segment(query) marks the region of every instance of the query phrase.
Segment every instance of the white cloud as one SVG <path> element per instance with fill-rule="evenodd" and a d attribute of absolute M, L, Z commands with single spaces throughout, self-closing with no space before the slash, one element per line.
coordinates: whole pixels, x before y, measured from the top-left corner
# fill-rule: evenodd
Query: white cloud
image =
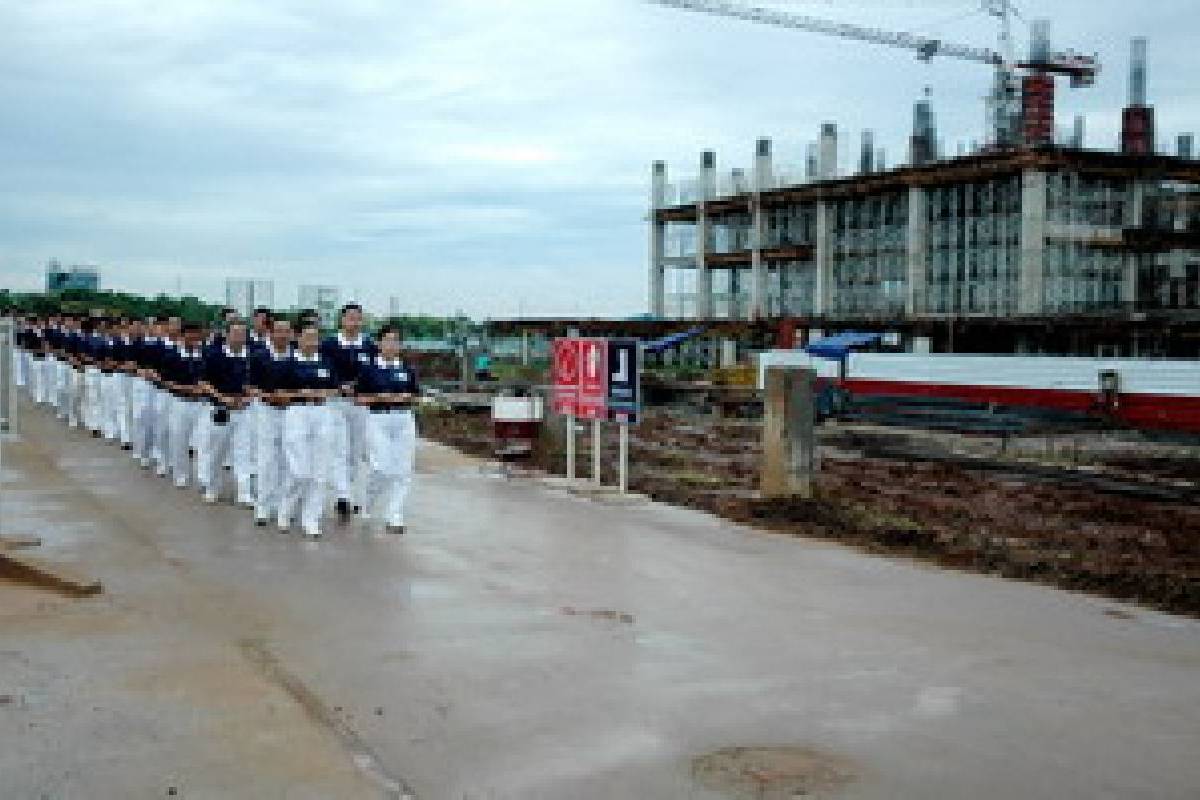
<path fill-rule="evenodd" d="M 772 135 L 780 163 L 799 163 L 820 121 L 838 120 L 847 162 L 862 128 L 871 127 L 893 163 L 903 155 L 913 100 L 930 85 L 947 145 L 979 136 L 987 68 L 944 60 L 920 66 L 907 53 L 653 7 L 633 0 L 338 0 L 170 0 L 57 0 L 0 6 L 0 102 L 6 110 L 0 150 L 0 283 L 31 288 L 48 257 L 101 263 L 109 285 L 142 291 L 183 289 L 219 296 L 225 275 L 275 278 L 278 298 L 289 303 L 299 282 L 338 282 L 371 302 L 397 294 L 429 310 L 465 309 L 473 313 L 634 313 L 644 308 L 646 177 L 650 160 L 665 157 L 675 178 L 693 174 L 701 148 L 716 148 L 722 168 L 749 163 L 755 136 Z M 1085 109 L 1093 144 L 1112 141 L 1123 96 L 1127 37 L 1137 31 L 1151 36 L 1151 83 L 1164 133 L 1199 128 L 1190 2 L 1170 0 L 1136 8 L 1116 0 L 1022 3 L 1027 17 L 1051 12 L 1062 45 L 1100 52 L 1106 67 L 1098 89 L 1061 95 L 1062 115 Z M 776 2 L 796 11 L 903 29 L 932 25 L 946 37 L 988 45 L 995 29 L 967 0 Z"/>

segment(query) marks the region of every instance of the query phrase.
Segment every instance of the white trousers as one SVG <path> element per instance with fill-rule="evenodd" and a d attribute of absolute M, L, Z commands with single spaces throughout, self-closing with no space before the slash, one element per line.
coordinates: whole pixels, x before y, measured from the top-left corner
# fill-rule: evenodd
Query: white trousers
<path fill-rule="evenodd" d="M 26 385 L 31 398 L 35 403 L 44 404 L 49 402 L 50 394 L 47 378 L 54 374 L 47 366 L 48 358 L 36 359 L 30 358 L 26 370 Z"/>
<path fill-rule="evenodd" d="M 52 364 L 49 374 L 50 382 L 47 388 L 51 398 L 50 402 L 55 408 L 57 416 L 64 419 L 67 417 L 66 386 L 72 371 L 66 363 L 55 357 L 48 362 Z"/>
<path fill-rule="evenodd" d="M 116 440 L 121 438 L 122 420 L 126 407 L 124 382 L 126 377 L 123 373 L 111 373 L 101 375 L 101 409 L 100 428 L 105 437 L 110 440 Z"/>
<path fill-rule="evenodd" d="M 68 422 L 72 427 L 79 427 L 83 422 L 83 415 L 85 391 L 85 371 L 81 369 L 69 368 L 69 373 L 66 385 L 65 399 Z"/>
<path fill-rule="evenodd" d="M 170 421 L 175 398 L 167 391 L 163 389 L 155 389 L 153 409 L 153 436 L 151 446 L 152 457 L 161 468 L 169 469 L 170 462 Z"/>
<path fill-rule="evenodd" d="M 168 464 L 177 486 L 185 486 L 190 482 L 192 469 L 188 450 L 192 447 L 198 414 L 206 407 L 194 400 L 170 396 L 169 400 L 168 443 Z"/>
<path fill-rule="evenodd" d="M 250 409 L 230 411 L 227 424 L 218 424 L 213 421 L 214 407 L 205 404 L 200 411 L 196 425 L 198 445 L 197 454 L 197 474 L 200 484 L 207 490 L 219 495 L 224 487 L 226 472 L 223 465 L 229 461 L 236 488 L 237 502 L 249 502 L 251 498 L 251 478 L 254 467 L 253 416 Z"/>
<path fill-rule="evenodd" d="M 411 487 L 415 464 L 416 444 L 416 427 L 413 413 L 409 410 L 394 410 L 385 412 L 369 412 L 366 416 L 366 450 L 368 468 L 366 507 L 372 515 L 378 515 L 388 525 L 404 525 L 406 501 Z"/>
<path fill-rule="evenodd" d="M 264 518 L 277 513 L 283 488 L 284 473 L 283 432 L 284 410 L 260 403 L 252 409 L 257 418 L 254 430 L 256 441 L 255 455 L 256 469 L 256 516 Z"/>
<path fill-rule="evenodd" d="M 132 375 L 129 379 L 129 397 L 130 441 L 134 457 L 144 461 L 149 459 L 153 424 L 153 386 L 143 378 Z"/>
<path fill-rule="evenodd" d="M 13 382 L 18 387 L 25 387 L 28 382 L 29 365 L 31 361 L 31 357 L 28 351 L 20 348 L 13 348 Z"/>
<path fill-rule="evenodd" d="M 290 523 L 292 515 L 298 508 L 302 527 L 308 532 L 318 530 L 327 492 L 330 456 L 336 457 L 330 447 L 335 435 L 335 412 L 326 406 L 310 405 L 292 405 L 284 411 L 282 436 L 285 470 L 284 486 L 277 514 L 278 521 L 282 524 Z"/>
<path fill-rule="evenodd" d="M 104 377 L 98 368 L 90 366 L 85 368 L 83 376 L 83 394 L 81 402 L 81 418 L 85 427 L 93 431 L 100 431 L 102 419 L 103 395 L 102 389 Z"/>

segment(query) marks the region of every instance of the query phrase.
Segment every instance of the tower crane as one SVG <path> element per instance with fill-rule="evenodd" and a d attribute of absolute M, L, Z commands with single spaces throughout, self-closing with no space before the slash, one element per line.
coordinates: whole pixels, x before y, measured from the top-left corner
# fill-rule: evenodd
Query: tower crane
<path fill-rule="evenodd" d="M 836 22 L 807 15 L 719 0 L 644 0 L 654 5 L 854 40 L 914 51 L 919 60 L 927 62 L 938 56 L 975 62 L 995 67 L 995 83 L 987 99 L 992 144 L 1003 147 L 1015 145 L 1018 139 L 1017 125 L 1022 116 L 1020 90 L 1016 78 L 1018 69 L 1048 79 L 1050 84 L 1048 101 L 1052 109 L 1053 100 L 1052 75 L 1068 76 L 1072 87 L 1092 87 L 1100 68 L 1097 57 L 1072 51 L 1050 52 L 1045 22 L 1035 26 L 1035 34 L 1028 59 L 1018 61 L 1013 54 L 1011 34 L 1011 19 L 1017 12 L 1011 0 L 981 0 L 981 10 L 1000 20 L 999 50 L 951 42 L 907 32 L 897 32 L 861 25 Z"/>

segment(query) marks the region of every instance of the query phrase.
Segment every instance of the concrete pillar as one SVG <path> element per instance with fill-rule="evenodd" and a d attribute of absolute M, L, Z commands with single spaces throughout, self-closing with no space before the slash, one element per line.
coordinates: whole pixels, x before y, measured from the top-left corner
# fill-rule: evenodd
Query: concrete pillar
<path fill-rule="evenodd" d="M 910 187 L 908 194 L 908 217 L 906 251 L 906 283 L 905 312 L 908 317 L 924 313 L 927 309 L 927 299 L 928 218 L 926 189 L 919 187 Z"/>
<path fill-rule="evenodd" d="M 736 340 L 728 339 L 722 339 L 720 342 L 720 353 L 719 366 L 725 368 L 732 367 L 737 365 L 737 344 Z"/>
<path fill-rule="evenodd" d="M 814 422 L 814 393 L 815 375 L 812 370 L 792 367 L 770 367 L 766 370 L 763 433 L 763 457 L 760 476 L 760 490 L 764 497 L 794 497 L 811 498 L 813 494 L 813 478 L 817 468 Z"/>
<path fill-rule="evenodd" d="M 822 180 L 829 180 L 838 177 L 838 141 L 837 126 L 833 123 L 824 123 L 821 128 L 818 149 L 818 177 Z"/>
<path fill-rule="evenodd" d="M 522 331 L 521 336 L 521 349 L 520 353 L 521 363 L 522 367 L 528 367 L 531 365 L 532 357 L 531 355 L 532 351 L 531 337 L 529 331 Z"/>
<path fill-rule="evenodd" d="M 1141 257 L 1139 253 L 1130 252 L 1125 255 L 1124 272 L 1120 289 L 1120 302 L 1128 309 L 1134 309 L 1138 301 L 1138 280 Z M 1135 180 L 1129 187 L 1129 201 L 1126 205 L 1126 214 L 1125 227 L 1130 228 L 1142 228 L 1145 224 L 1144 218 L 1146 202 L 1147 187 L 1144 182 Z"/>
<path fill-rule="evenodd" d="M 767 267 L 762 255 L 767 230 L 766 213 L 761 201 L 763 192 L 769 190 L 773 185 L 771 142 L 770 138 L 760 138 L 757 143 L 754 176 L 754 194 L 751 201 L 752 224 L 751 237 L 751 283 L 750 306 L 748 313 L 749 319 L 760 319 L 767 317 Z"/>
<path fill-rule="evenodd" d="M 813 313 L 816 317 L 832 313 L 834 294 L 832 267 L 832 235 L 835 209 L 830 201 L 821 200 L 816 203 L 816 214 L 814 238 L 814 290 Z"/>
<path fill-rule="evenodd" d="M 1017 309 L 1020 314 L 1035 315 L 1044 312 L 1044 278 L 1047 202 L 1047 178 L 1044 172 L 1031 170 L 1023 173 L 1022 177 L 1020 263 L 1018 284 L 1019 290 Z"/>
<path fill-rule="evenodd" d="M 649 250 L 649 312 L 653 317 L 665 317 L 665 269 L 663 261 L 666 241 L 666 223 L 658 221 L 655 211 L 665 204 L 665 195 L 667 175 L 665 162 L 655 161 L 652 166 L 652 179 Z"/>
<path fill-rule="evenodd" d="M 697 204 L 697 241 L 696 264 L 697 273 L 696 290 L 696 316 L 700 319 L 713 319 L 712 273 L 707 263 L 709 224 L 707 215 L 706 202 L 715 197 L 715 152 L 705 150 L 702 154 L 700 180 L 701 198 Z"/>

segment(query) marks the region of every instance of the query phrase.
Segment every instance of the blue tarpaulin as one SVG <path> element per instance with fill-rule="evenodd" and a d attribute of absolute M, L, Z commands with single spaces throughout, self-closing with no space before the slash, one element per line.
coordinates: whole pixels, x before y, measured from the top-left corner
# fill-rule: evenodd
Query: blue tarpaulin
<path fill-rule="evenodd" d="M 649 353 L 659 353 L 674 348 L 685 341 L 701 334 L 706 330 L 706 326 L 697 326 L 685 331 L 672 334 L 645 344 L 643 350 Z"/>
<path fill-rule="evenodd" d="M 844 360 L 852 348 L 873 344 L 881 339 L 880 333 L 842 332 L 810 343 L 804 349 L 808 354 L 821 358 L 840 361 Z"/>

